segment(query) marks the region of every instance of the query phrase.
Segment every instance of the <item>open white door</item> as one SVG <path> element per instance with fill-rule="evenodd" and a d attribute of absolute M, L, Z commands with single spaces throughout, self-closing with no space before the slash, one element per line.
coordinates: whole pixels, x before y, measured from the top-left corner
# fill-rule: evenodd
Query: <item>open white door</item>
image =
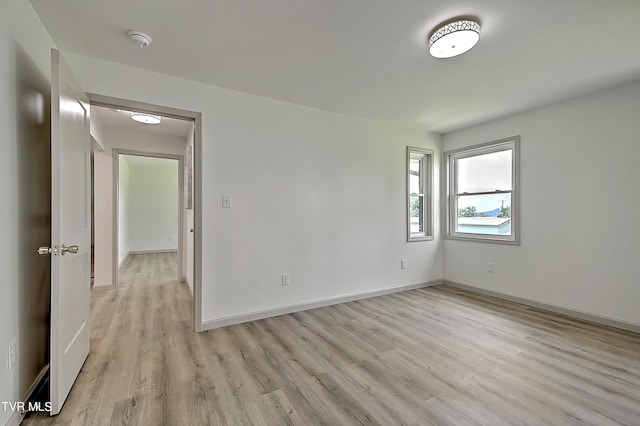
<path fill-rule="evenodd" d="M 88 99 L 58 51 L 53 48 L 52 53 L 51 139 L 52 183 L 52 226 L 51 311 L 50 394 L 52 406 L 51 415 L 59 413 L 89 353 L 90 257 L 91 230 L 90 193 L 90 166 L 89 103 Z"/>

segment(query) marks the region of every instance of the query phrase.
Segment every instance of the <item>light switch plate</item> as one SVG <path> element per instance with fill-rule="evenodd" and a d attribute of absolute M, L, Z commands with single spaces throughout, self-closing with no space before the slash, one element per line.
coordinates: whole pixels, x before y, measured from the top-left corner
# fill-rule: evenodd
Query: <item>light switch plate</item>
<path fill-rule="evenodd" d="M 231 199 L 230 195 L 223 195 L 222 198 L 222 207 L 225 208 L 231 208 Z"/>

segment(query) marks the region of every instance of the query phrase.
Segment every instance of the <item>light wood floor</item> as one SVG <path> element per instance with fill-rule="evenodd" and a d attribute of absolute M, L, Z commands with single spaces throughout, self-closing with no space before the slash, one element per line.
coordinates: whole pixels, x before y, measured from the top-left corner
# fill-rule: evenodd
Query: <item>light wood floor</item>
<path fill-rule="evenodd" d="M 123 275 L 124 285 L 116 292 L 93 293 L 91 353 L 61 414 L 51 419 L 38 414 L 27 419 L 25 424 L 122 425 L 200 425 L 255 424 L 260 425 L 441 424 L 640 425 L 640 335 L 575 320 L 520 305 L 441 286 L 417 290 L 257 321 L 198 334 L 191 332 L 191 298 L 187 288 L 169 277 L 175 276 L 175 257 L 166 254 L 134 256 Z"/>

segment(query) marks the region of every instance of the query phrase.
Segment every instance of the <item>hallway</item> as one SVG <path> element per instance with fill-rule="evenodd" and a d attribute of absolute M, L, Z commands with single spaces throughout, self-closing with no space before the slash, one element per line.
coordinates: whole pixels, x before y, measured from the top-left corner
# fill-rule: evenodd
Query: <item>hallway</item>
<path fill-rule="evenodd" d="M 177 282 L 177 261 L 175 252 L 151 254 L 131 254 L 123 267 L 118 291 L 92 292 L 91 309 L 91 352 L 60 415 L 52 418 L 39 414 L 26 418 L 23 424 L 76 424 L 80 425 L 103 424 L 163 424 L 162 410 L 148 410 L 152 403 L 172 405 L 187 395 L 184 391 L 189 381 L 181 380 L 172 373 L 179 373 L 175 366 L 190 360 L 189 351 L 197 335 L 192 332 L 191 296 L 186 285 Z M 145 421 L 139 417 L 144 414 Z"/>

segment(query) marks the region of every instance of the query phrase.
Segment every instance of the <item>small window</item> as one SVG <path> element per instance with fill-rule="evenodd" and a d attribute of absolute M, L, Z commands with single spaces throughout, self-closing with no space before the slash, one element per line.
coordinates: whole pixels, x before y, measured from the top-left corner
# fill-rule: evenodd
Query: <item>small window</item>
<path fill-rule="evenodd" d="M 432 163 L 433 151 L 421 148 L 407 147 L 407 215 L 408 241 L 433 240 L 432 199 Z"/>
<path fill-rule="evenodd" d="M 518 219 L 518 184 L 519 136 L 485 144 L 444 153 L 446 192 L 445 213 L 446 223 L 445 238 L 452 239 L 494 242 L 509 244 L 519 244 Z"/>

